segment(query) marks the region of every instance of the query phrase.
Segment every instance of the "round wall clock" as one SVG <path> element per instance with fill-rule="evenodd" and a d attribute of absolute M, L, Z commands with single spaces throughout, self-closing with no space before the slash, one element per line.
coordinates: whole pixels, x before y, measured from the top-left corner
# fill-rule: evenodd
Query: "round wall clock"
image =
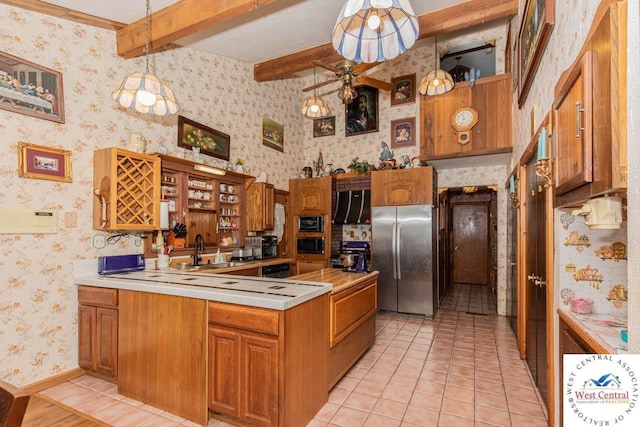
<path fill-rule="evenodd" d="M 478 123 L 478 114 L 477 110 L 471 107 L 463 107 L 456 110 L 451 117 L 451 125 L 457 132 L 457 142 L 462 145 L 467 144 L 471 139 L 471 129 Z"/>

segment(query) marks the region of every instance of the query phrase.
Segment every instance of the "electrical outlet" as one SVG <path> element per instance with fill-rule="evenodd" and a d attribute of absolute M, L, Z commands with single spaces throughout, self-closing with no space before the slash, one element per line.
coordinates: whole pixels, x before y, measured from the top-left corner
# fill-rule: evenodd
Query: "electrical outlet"
<path fill-rule="evenodd" d="M 99 249 L 104 248 L 106 245 L 106 237 L 102 234 L 98 234 L 93 236 L 93 247 Z"/>

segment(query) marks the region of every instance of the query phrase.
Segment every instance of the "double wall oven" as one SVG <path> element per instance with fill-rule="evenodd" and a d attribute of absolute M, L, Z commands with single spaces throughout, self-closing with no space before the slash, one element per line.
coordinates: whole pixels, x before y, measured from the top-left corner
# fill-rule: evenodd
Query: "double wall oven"
<path fill-rule="evenodd" d="M 325 232 L 324 216 L 320 215 L 315 216 L 301 216 L 297 217 L 296 244 L 296 252 L 299 254 L 312 254 L 323 255 L 325 252 L 325 237 L 320 235 Z"/>

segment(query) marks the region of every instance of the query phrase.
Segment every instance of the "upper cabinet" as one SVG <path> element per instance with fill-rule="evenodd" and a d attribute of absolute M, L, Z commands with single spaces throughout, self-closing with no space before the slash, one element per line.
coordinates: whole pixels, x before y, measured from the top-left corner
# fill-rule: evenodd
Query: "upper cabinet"
<path fill-rule="evenodd" d="M 421 128 L 420 158 L 427 160 L 445 159 L 472 156 L 507 153 L 512 151 L 512 124 L 511 120 L 512 92 L 512 80 L 511 73 L 477 79 L 475 87 L 471 88 L 468 82 L 458 82 L 450 92 L 436 96 L 421 96 L 420 117 Z"/>
<path fill-rule="evenodd" d="M 138 153 L 115 147 L 111 147 L 94 151 L 93 190 L 93 228 L 99 230 L 149 231 L 159 229 L 161 188 L 160 183 L 160 160 L 157 156 Z"/>
<path fill-rule="evenodd" d="M 274 230 L 274 222 L 275 192 L 274 185 L 262 182 L 260 183 L 253 182 L 246 190 L 247 214 L 246 223 L 247 221 L 247 230 L 252 231 Z"/>
<path fill-rule="evenodd" d="M 293 179 L 289 181 L 291 200 L 291 212 L 295 215 L 331 215 L 332 205 L 332 176 L 307 179 Z"/>
<path fill-rule="evenodd" d="M 598 11 L 584 45 L 573 64 L 560 78 L 555 88 L 554 115 L 555 153 L 555 180 L 556 206 L 577 205 L 589 198 L 606 194 L 625 191 L 627 186 L 626 153 L 627 142 L 626 131 L 626 121 L 627 101 L 626 97 L 627 45 L 627 11 L 626 2 L 614 2 L 606 8 L 602 7 Z"/>
<path fill-rule="evenodd" d="M 433 193 L 437 194 L 437 184 L 436 173 L 433 167 L 422 167 L 405 169 L 373 171 L 371 174 L 371 206 L 394 206 L 428 204 L 433 204 L 434 200 Z"/>

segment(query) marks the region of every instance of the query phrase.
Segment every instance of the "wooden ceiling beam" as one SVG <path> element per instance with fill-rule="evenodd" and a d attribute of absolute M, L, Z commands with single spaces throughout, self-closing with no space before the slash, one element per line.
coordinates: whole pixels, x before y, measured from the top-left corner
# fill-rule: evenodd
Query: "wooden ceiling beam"
<path fill-rule="evenodd" d="M 419 39 L 427 38 L 440 34 L 455 31 L 504 18 L 510 18 L 518 14 L 518 0 L 471 0 L 466 2 L 419 16 L 420 35 Z M 254 80 L 262 82 L 290 77 L 291 75 L 314 67 L 312 60 L 318 60 L 329 63 L 333 63 L 345 59 L 336 52 L 331 43 L 318 46 L 254 65 Z"/>
<path fill-rule="evenodd" d="M 191 0 L 181 0 L 161 10 L 151 14 L 150 39 L 150 52 L 180 39 L 245 14 L 251 13 L 260 8 L 278 1 L 279 0 L 231 0 L 213 1 Z M 125 58 L 132 58 L 143 54 L 146 42 L 145 17 L 117 31 L 117 54 Z"/>

